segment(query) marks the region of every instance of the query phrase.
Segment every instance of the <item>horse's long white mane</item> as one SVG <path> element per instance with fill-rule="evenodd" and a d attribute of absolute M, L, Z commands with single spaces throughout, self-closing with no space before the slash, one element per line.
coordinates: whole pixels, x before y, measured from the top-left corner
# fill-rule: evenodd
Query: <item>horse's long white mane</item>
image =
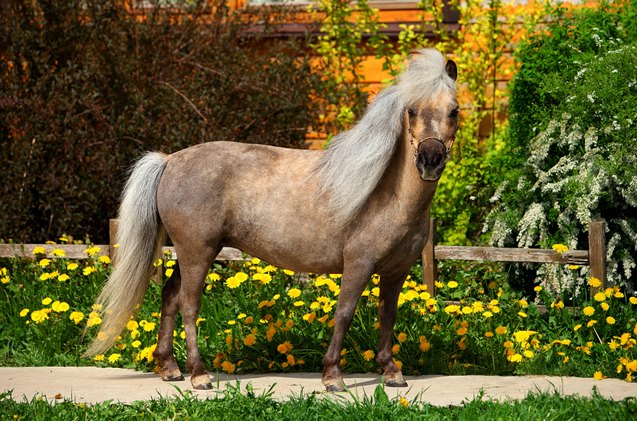
<path fill-rule="evenodd" d="M 402 74 L 396 79 L 397 83 L 381 91 L 370 105 L 364 115 L 353 128 L 336 136 L 322 158 L 317 169 L 322 182 L 321 192 L 326 193 L 329 198 L 328 206 L 336 220 L 344 223 L 353 218 L 379 183 L 394 153 L 397 141 L 402 134 L 403 110 L 422 100 L 437 95 L 443 90 L 454 92 L 454 81 L 446 74 L 444 57 L 436 49 L 424 49 L 419 51 Z"/>

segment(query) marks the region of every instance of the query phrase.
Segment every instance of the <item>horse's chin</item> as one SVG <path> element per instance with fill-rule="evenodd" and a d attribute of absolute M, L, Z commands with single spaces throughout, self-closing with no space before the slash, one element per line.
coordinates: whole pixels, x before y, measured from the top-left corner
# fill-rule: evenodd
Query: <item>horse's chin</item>
<path fill-rule="evenodd" d="M 435 182 L 439 181 L 442 175 L 442 171 L 440 174 L 427 174 L 419 171 L 419 175 L 422 180 L 426 182 Z"/>

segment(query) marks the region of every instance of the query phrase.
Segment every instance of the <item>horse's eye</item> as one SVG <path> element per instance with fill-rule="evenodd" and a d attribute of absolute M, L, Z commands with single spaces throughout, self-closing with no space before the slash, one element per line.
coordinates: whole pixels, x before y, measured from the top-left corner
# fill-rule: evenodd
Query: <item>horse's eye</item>
<path fill-rule="evenodd" d="M 408 112 L 409 117 L 412 118 L 416 116 L 416 111 L 410 108 L 410 109 L 407 110 Z"/>
<path fill-rule="evenodd" d="M 453 119 L 457 119 L 458 118 L 459 108 L 457 107 L 450 112 L 449 117 Z"/>

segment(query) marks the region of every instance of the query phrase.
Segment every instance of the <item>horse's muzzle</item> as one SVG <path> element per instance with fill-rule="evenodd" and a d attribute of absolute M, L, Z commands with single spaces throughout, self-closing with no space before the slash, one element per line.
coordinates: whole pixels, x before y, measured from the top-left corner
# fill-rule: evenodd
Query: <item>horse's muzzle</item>
<path fill-rule="evenodd" d="M 421 178 L 425 181 L 437 181 L 441 176 L 446 164 L 447 156 L 447 151 L 443 142 L 439 139 L 432 137 L 428 137 L 419 143 L 416 153 L 416 165 Z"/>

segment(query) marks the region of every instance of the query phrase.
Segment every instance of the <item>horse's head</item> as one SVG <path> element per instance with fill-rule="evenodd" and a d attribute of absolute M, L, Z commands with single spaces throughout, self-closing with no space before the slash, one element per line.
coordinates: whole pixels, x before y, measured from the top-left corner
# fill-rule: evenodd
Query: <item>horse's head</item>
<path fill-rule="evenodd" d="M 434 95 L 413 103 L 406 107 L 404 114 L 404 124 L 405 134 L 413 149 L 415 162 L 420 176 L 424 181 L 437 181 L 441 176 L 444 169 L 452 147 L 458 127 L 458 106 L 454 89 L 438 89 Z M 446 76 L 455 82 L 457 75 L 457 68 L 455 62 L 449 60 L 445 67 Z M 440 86 L 448 86 L 447 83 Z"/>

